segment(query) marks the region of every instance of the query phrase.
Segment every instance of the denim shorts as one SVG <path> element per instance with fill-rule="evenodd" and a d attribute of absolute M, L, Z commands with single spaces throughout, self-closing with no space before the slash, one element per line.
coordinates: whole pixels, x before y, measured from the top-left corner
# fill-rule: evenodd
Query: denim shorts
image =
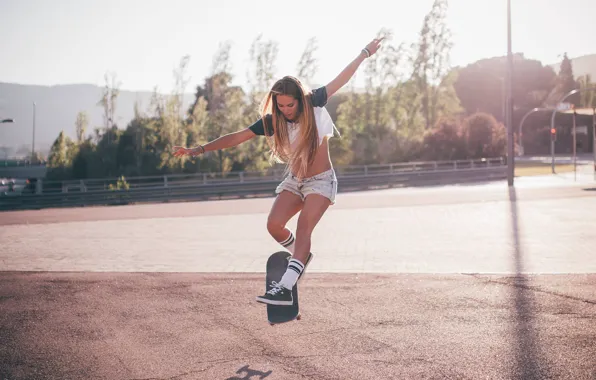
<path fill-rule="evenodd" d="M 318 194 L 330 199 L 331 205 L 335 204 L 335 199 L 337 192 L 337 179 L 334 170 L 331 169 L 311 177 L 300 179 L 291 174 L 287 175 L 285 179 L 280 183 L 276 189 L 276 194 L 278 194 L 285 190 L 289 191 L 301 197 L 302 201 L 310 194 Z"/>

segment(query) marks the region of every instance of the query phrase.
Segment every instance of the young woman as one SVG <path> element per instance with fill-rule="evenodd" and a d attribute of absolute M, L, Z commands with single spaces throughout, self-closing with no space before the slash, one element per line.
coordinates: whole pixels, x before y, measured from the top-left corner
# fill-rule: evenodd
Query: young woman
<path fill-rule="evenodd" d="M 337 180 L 329 155 L 328 137 L 333 136 L 334 123 L 324 107 L 330 97 L 348 82 L 365 59 L 376 53 L 380 46 L 381 39 L 373 39 L 359 54 L 338 76 L 325 86 L 309 91 L 294 77 L 286 76 L 275 83 L 264 99 L 261 108 L 261 118 L 248 128 L 222 136 L 204 145 L 192 148 L 175 146 L 173 155 L 177 157 L 185 155 L 197 156 L 206 152 L 233 147 L 249 140 L 258 135 L 266 137 L 274 159 L 287 165 L 286 177 L 275 190 L 277 195 L 267 221 L 267 229 L 273 238 L 292 253 L 287 269 L 279 283 L 273 282 L 263 296 L 256 297 L 258 302 L 280 305 L 291 305 L 293 302 L 291 290 L 312 258 L 311 250 L 311 236 L 315 227 L 330 205 L 334 204 L 337 191 Z M 297 223 L 296 236 L 286 227 L 287 222 L 300 211 Z"/>

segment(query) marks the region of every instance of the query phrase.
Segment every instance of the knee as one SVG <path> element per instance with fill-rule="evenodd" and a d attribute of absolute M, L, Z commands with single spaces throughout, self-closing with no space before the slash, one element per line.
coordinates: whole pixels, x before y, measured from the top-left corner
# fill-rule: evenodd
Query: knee
<path fill-rule="evenodd" d="M 267 229 L 270 234 L 273 235 L 279 234 L 285 227 L 285 223 L 277 218 L 273 216 L 269 216 L 267 220 Z"/>

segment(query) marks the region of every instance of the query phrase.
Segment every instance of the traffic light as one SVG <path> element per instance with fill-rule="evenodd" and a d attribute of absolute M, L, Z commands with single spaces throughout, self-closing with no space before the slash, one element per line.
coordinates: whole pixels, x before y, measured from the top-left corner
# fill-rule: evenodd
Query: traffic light
<path fill-rule="evenodd" d="M 556 141 L 556 128 L 551 128 L 550 133 L 551 137 L 551 141 Z"/>

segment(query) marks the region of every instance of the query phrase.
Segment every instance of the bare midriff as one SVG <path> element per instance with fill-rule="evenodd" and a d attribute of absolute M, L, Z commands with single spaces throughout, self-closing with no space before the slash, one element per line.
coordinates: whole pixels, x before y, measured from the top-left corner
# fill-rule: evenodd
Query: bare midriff
<path fill-rule="evenodd" d="M 328 141 L 328 137 L 324 137 L 323 141 L 319 147 L 315 156 L 314 162 L 310 165 L 304 177 L 304 178 L 308 178 L 319 174 L 332 169 L 332 165 L 330 157 Z M 295 176 L 298 172 L 298 168 L 291 167 L 291 171 Z"/>

